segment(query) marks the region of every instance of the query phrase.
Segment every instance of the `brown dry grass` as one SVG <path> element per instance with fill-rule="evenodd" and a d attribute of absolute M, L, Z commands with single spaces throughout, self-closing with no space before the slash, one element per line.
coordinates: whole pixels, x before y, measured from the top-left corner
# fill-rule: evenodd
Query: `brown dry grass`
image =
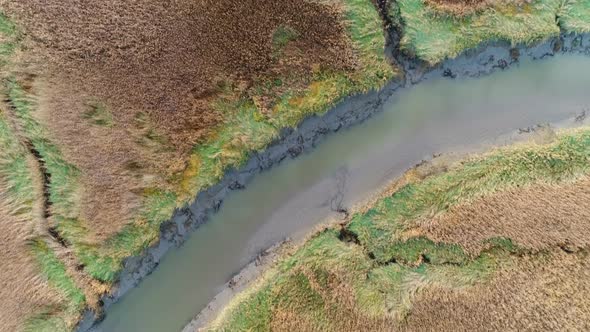
<path fill-rule="evenodd" d="M 280 301 L 273 309 L 270 327 L 271 331 L 335 331 L 390 331 L 396 320 L 389 317 L 372 317 L 360 310 L 357 305 L 353 289 L 348 281 L 343 277 L 346 273 L 342 271 L 328 271 L 327 284 L 323 284 L 310 269 L 302 268 L 291 272 L 295 274 L 301 273 L 309 281 L 312 292 L 321 297 L 324 304 L 322 310 L 315 309 L 314 299 L 310 298 L 308 303 L 301 301 L 294 302 Z M 288 296 L 301 291 L 298 287 L 288 284 L 275 290 L 283 296 Z"/>
<path fill-rule="evenodd" d="M 518 260 L 515 268 L 499 271 L 491 282 L 464 289 L 454 289 L 433 287 L 422 291 L 416 297 L 410 314 L 404 327 L 408 331 L 578 331 L 588 331 L 590 326 L 590 261 L 586 253 L 568 254 L 559 250 L 548 257 L 526 256 Z"/>
<path fill-rule="evenodd" d="M 572 250 L 590 247 L 590 210 L 587 205 L 590 200 L 590 178 L 584 178 L 573 183 L 558 185 L 549 185 L 539 184 L 528 188 L 514 189 L 488 195 L 473 202 L 464 204 L 451 208 L 449 212 L 421 225 L 418 232 L 438 242 L 457 243 L 464 247 L 469 253 L 476 255 L 483 249 L 485 240 L 494 237 L 509 237 L 515 244 L 534 251 L 539 251 L 560 246 Z"/>
<path fill-rule="evenodd" d="M 26 320 L 32 314 L 45 308 L 59 305 L 63 299 L 47 282 L 40 274 L 38 267 L 27 241 L 36 235 L 36 225 L 30 214 L 24 214 L 14 215 L 15 207 L 10 203 L 6 194 L 0 186 L 0 261 L 2 265 L 0 272 L 0 331 L 19 331 Z"/>
<path fill-rule="evenodd" d="M 437 10 L 442 12 L 457 16 L 466 16 L 493 6 L 501 5 L 514 4 L 520 5 L 526 3 L 530 3 L 532 0 L 426 0 L 426 3 Z"/>
<path fill-rule="evenodd" d="M 67 160 L 81 169 L 85 191 L 80 193 L 83 217 L 96 232 L 98 242 L 118 231 L 137 207 L 144 188 L 166 187 L 166 176 L 184 169 L 186 155 L 195 144 L 210 134 L 210 130 L 223 120 L 223 115 L 212 111 L 211 103 L 220 92 L 220 83 L 228 81 L 238 82 L 241 89 L 246 90 L 260 78 L 289 74 L 306 77 L 317 67 L 336 69 L 351 68 L 354 64 L 338 8 L 322 3 L 300 0 L 275 1 L 255 0 L 190 1 L 186 0 L 167 1 L 149 0 L 121 1 L 104 0 L 94 1 L 70 0 L 49 2 L 42 0 L 0 1 L 0 7 L 25 33 L 24 43 L 27 49 L 16 67 L 22 73 L 21 82 L 27 82 L 28 90 L 38 97 L 40 121 L 50 129 L 51 139 L 59 145 Z M 297 31 L 299 36 L 288 48 L 280 60 L 273 57 L 272 36 L 278 26 L 287 25 Z M 83 118 L 96 100 L 104 104 L 114 120 L 110 126 L 98 126 Z"/>

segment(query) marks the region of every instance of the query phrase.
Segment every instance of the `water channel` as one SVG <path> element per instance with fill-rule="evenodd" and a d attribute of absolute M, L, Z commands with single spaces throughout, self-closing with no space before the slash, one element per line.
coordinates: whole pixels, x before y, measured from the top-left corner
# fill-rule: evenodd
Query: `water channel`
<path fill-rule="evenodd" d="M 154 272 L 107 311 L 107 318 L 94 330 L 109 332 L 163 332 L 178 331 L 216 295 L 227 281 L 262 250 L 286 237 L 308 231 L 327 218 L 336 215 L 330 205 L 336 194 L 340 194 L 343 206 L 349 206 L 367 197 L 382 185 L 421 160 L 437 153 L 468 149 L 517 129 L 541 123 L 551 123 L 575 116 L 590 106 L 590 58 L 579 56 L 561 56 L 537 62 L 524 62 L 517 68 L 476 79 L 456 80 L 442 78 L 424 82 L 410 88 L 398 90 L 383 106 L 383 110 L 364 123 L 329 136 L 311 152 L 285 162 L 255 177 L 244 190 L 231 192 L 225 200 L 219 212 L 195 232 L 182 247 L 170 251 Z"/>

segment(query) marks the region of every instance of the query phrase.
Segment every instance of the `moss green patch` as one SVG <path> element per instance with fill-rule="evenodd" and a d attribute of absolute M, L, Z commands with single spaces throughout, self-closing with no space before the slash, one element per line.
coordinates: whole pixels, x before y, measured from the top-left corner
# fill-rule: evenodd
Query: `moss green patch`
<path fill-rule="evenodd" d="M 49 308 L 32 316 L 25 324 L 24 331 L 65 331 L 72 328 L 66 325 L 66 320 L 72 321 L 71 317 L 77 317 L 83 308 L 85 301 L 83 294 L 74 284 L 71 278 L 66 274 L 65 267 L 45 243 L 40 240 L 33 240 L 31 247 L 31 254 L 39 265 L 43 277 L 47 278 L 51 286 L 63 294 L 65 301 L 63 307 Z M 8 122 L 8 118 L 4 112 L 0 110 L 0 148 L 2 152 L 0 156 L 0 176 L 2 180 L 2 190 L 9 195 L 5 196 L 14 208 L 11 213 L 15 215 L 25 215 L 30 222 L 36 222 L 32 213 L 35 196 L 32 174 L 27 161 L 27 151 L 18 141 Z"/>
<path fill-rule="evenodd" d="M 14 52 L 17 48 L 19 40 L 19 33 L 17 28 L 15 24 L 7 17 L 0 11 L 0 69 L 4 66 L 10 62 L 10 57 Z"/>
<path fill-rule="evenodd" d="M 529 44 L 560 34 L 560 29 L 555 18 L 561 7 L 563 0 L 536 0 L 532 3 L 520 6 L 512 5 L 496 6 L 466 17 L 459 18 L 442 14 L 427 6 L 423 0 L 398 0 L 399 11 L 403 24 L 403 36 L 401 42 L 403 49 L 432 64 L 440 62 L 445 59 L 455 57 L 466 50 L 488 41 L 508 41 L 514 45 L 520 43 Z M 564 18 L 565 26 L 570 31 L 583 33 L 580 22 L 575 20 L 575 16 L 587 24 L 590 20 L 590 15 L 585 17 L 581 7 L 588 6 L 576 3 Z"/>
<path fill-rule="evenodd" d="M 357 294 L 360 308 L 370 314 L 375 315 L 383 314 L 387 310 L 392 316 L 401 321 L 410 313 L 413 298 L 420 290 L 430 286 L 436 286 L 446 288 L 464 288 L 488 281 L 500 267 L 506 268 L 509 264 L 513 264 L 515 258 L 510 256 L 505 252 L 499 252 L 494 254 L 485 253 L 475 259 L 466 261 L 462 265 L 446 264 L 423 264 L 416 266 L 410 266 L 395 264 L 385 265 L 372 270 L 368 275 L 365 283 L 358 289 Z"/>
<path fill-rule="evenodd" d="M 223 314 L 211 326 L 211 330 L 243 330 L 254 326 L 261 330 L 268 330 L 273 323 L 282 319 L 299 320 L 309 321 L 327 330 L 338 330 L 339 322 L 333 318 L 345 319 L 351 312 L 351 322 L 358 319 L 365 320 L 386 319 L 393 329 L 396 321 L 401 324 L 411 311 L 413 300 L 418 293 L 427 287 L 465 288 L 490 281 L 497 271 L 516 268 L 522 256 L 532 254 L 525 248 L 518 247 L 509 238 L 493 237 L 483 241 L 485 249 L 475 257 L 469 255 L 456 243 L 437 243 L 424 236 L 405 238 L 397 237 L 398 233 L 424 218 L 446 211 L 452 205 L 503 189 L 537 183 L 559 183 L 572 180 L 590 172 L 590 130 L 581 130 L 559 135 L 555 143 L 548 145 L 519 146 L 499 149 L 485 155 L 470 159 L 444 173 L 435 175 L 403 187 L 390 197 L 379 200 L 365 213 L 355 215 L 347 228 L 358 236 L 360 245 L 339 240 L 340 232 L 330 229 L 320 232 L 309 240 L 291 256 L 285 257 L 263 278 L 256 288 L 237 298 Z M 255 317 L 263 317 L 261 325 L 256 326 L 257 321 L 249 321 L 246 312 Z M 534 253 L 536 259 L 545 259 L 549 252 Z M 260 302 L 261 312 L 255 312 Z"/>
<path fill-rule="evenodd" d="M 434 243 L 432 240 L 424 237 L 417 237 L 402 241 L 396 242 L 392 245 L 393 259 L 397 262 L 408 264 L 425 261 L 434 264 L 463 264 L 468 260 L 468 256 L 463 251 L 461 247 L 455 244 Z"/>
<path fill-rule="evenodd" d="M 47 277 L 48 281 L 58 289 L 61 290 L 67 299 L 69 308 L 75 311 L 83 310 L 85 299 L 84 295 L 80 289 L 76 287 L 73 281 L 67 274 L 65 265 L 61 262 L 43 241 L 37 239 L 32 246 L 33 252 L 37 257 L 40 263 L 43 274 Z"/>
<path fill-rule="evenodd" d="M 258 291 L 249 298 L 248 301 L 241 305 L 231 312 L 231 315 L 228 319 L 219 329 L 221 331 L 270 331 L 271 316 L 270 287 L 265 287 Z"/>

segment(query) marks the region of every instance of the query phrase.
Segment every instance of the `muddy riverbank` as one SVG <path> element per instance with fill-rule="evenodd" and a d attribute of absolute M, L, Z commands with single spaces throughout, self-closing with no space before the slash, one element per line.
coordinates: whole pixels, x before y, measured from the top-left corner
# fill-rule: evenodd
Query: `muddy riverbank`
<path fill-rule="evenodd" d="M 177 211 L 170 221 L 161 226 L 161 241 L 141 256 L 127 259 L 119 284 L 113 293 L 103 299 L 106 309 L 153 271 L 168 250 L 183 243 L 191 232 L 205 223 L 211 214 L 218 211 L 224 199 L 231 192 L 245 188 L 256 174 L 269 169 L 284 160 L 294 158 L 315 147 L 328 133 L 337 132 L 363 121 L 382 109 L 383 103 L 395 95 L 406 93 L 399 88 L 408 88 L 418 83 L 442 77 L 450 79 L 472 78 L 507 69 L 527 60 L 552 57 L 557 54 L 590 54 L 590 36 L 564 35 L 533 47 L 524 47 L 512 48 L 507 45 L 499 44 L 483 46 L 458 58 L 444 63 L 436 68 L 431 69 L 410 60 L 403 61 L 406 80 L 392 82 L 380 91 L 349 98 L 323 116 L 316 116 L 306 119 L 297 130 L 285 130 L 279 139 L 263 152 L 255 153 L 248 163 L 238 170 L 230 170 L 219 184 L 200 194 L 191 206 Z M 94 322 L 93 315 L 89 312 L 79 329 L 84 331 L 90 328 Z M 333 206 L 329 206 L 327 210 L 336 210 L 347 205 L 340 203 Z M 245 264 L 240 260 L 241 265 L 235 267 L 236 273 Z M 255 259 L 258 253 L 253 253 L 249 260 Z M 332 197 L 338 199 L 338 193 L 332 193 Z M 220 284 L 227 280 L 219 280 Z"/>
<path fill-rule="evenodd" d="M 266 250 L 226 283 L 223 288 L 202 311 L 197 314 L 184 328 L 181 332 L 191 332 L 198 331 L 212 322 L 233 299 L 255 283 L 281 259 L 293 254 L 311 236 L 324 229 L 331 227 L 344 227 L 350 220 L 350 216 L 343 219 L 334 218 L 319 225 L 310 233 L 286 240 L 276 244 Z M 407 171 L 416 170 L 421 174 L 441 171 L 470 155 L 484 153 L 494 148 L 522 143 L 545 144 L 551 143 L 557 137 L 556 132 L 560 130 L 590 126 L 590 114 L 583 110 L 580 114 L 559 122 L 550 124 L 546 123 L 519 129 L 469 149 L 469 151 L 454 152 L 434 156 L 428 160 L 424 160 Z M 388 182 L 384 182 L 382 187 L 375 191 L 374 195 L 352 207 L 347 211 L 350 215 L 364 212 L 372 206 L 378 200 L 386 196 L 390 196 L 393 188 L 397 186 L 399 178 L 393 178 Z"/>

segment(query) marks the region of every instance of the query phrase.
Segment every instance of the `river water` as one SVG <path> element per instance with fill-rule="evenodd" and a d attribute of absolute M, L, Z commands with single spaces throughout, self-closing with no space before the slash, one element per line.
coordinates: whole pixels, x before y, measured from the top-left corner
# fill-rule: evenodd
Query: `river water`
<path fill-rule="evenodd" d="M 306 232 L 326 218 L 336 215 L 331 206 L 341 199 L 344 207 L 364 199 L 387 182 L 421 160 L 437 153 L 465 150 L 520 128 L 542 123 L 551 123 L 575 116 L 590 106 L 590 58 L 578 56 L 561 56 L 533 63 L 523 63 L 517 68 L 476 79 L 459 80 L 441 79 L 427 81 L 410 88 L 398 90 L 384 105 L 382 111 L 364 123 L 329 136 L 311 152 L 277 166 L 255 177 L 244 190 L 230 193 L 217 214 L 195 232 L 181 248 L 171 250 L 161 262 L 158 268 L 137 287 L 108 309 L 106 319 L 97 327 L 96 331 L 136 332 L 163 332 L 180 331 L 196 313 L 200 312 L 228 280 L 262 250 L 286 237 Z"/>

